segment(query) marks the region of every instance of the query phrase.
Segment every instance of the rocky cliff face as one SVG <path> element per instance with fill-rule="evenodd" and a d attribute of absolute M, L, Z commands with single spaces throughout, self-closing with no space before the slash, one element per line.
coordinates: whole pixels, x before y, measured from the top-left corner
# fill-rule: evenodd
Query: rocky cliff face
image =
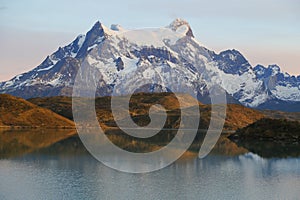
<path fill-rule="evenodd" d="M 29 72 L 19 75 L 8 81 L 0 83 L 0 93 L 6 93 L 26 98 L 63 95 L 64 96 L 71 96 L 75 78 L 79 67 L 83 64 L 93 67 L 98 70 L 94 77 L 99 81 L 97 96 L 109 95 L 116 84 L 122 83 L 122 88 L 116 93 L 122 95 L 133 89 L 137 82 L 146 82 L 150 80 L 175 87 L 177 91 L 193 91 L 203 102 L 207 98 L 208 92 L 207 85 L 218 85 L 226 91 L 229 102 L 237 102 L 249 107 L 276 109 L 286 108 L 286 105 L 297 105 L 300 101 L 300 76 L 296 77 L 282 72 L 278 66 L 274 65 L 266 67 L 259 65 L 253 68 L 242 54 L 236 50 L 229 50 L 218 53 L 211 51 L 204 47 L 195 39 L 190 25 L 184 20 L 176 19 L 167 27 L 152 29 L 126 30 L 118 25 L 113 25 L 110 29 L 98 22 L 84 35 L 80 35 L 70 44 L 64 47 L 60 47 L 57 51 L 50 55 L 38 66 Z M 142 89 L 146 91 L 156 91 L 155 85 Z M 164 91 L 168 88 L 159 88 Z"/>

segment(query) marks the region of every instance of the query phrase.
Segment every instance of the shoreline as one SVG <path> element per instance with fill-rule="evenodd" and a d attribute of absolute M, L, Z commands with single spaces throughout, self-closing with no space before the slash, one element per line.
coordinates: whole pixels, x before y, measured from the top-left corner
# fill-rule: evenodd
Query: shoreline
<path fill-rule="evenodd" d="M 52 130 L 59 129 L 74 129 L 75 131 L 76 127 L 74 126 L 9 126 L 1 125 L 0 128 L 0 130 L 22 130 L 39 129 L 54 129 Z"/>

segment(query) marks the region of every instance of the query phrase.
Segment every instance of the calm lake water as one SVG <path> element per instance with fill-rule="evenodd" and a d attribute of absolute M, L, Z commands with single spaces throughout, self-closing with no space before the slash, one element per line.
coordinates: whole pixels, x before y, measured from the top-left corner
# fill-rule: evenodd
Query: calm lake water
<path fill-rule="evenodd" d="M 137 199 L 207 199 L 300 199 L 300 158 L 280 158 L 265 159 L 253 153 L 232 156 L 220 155 L 211 155 L 201 160 L 197 158 L 190 158 L 182 159 L 163 169 L 155 172 L 144 174 L 129 174 L 116 171 L 101 164 L 86 152 L 74 151 L 68 153 L 60 145 L 52 147 L 60 150 L 55 153 L 51 151 L 38 151 L 0 159 L 0 200 L 18 199 L 22 200 L 49 199 Z M 22 137 L 22 141 L 27 141 Z"/>

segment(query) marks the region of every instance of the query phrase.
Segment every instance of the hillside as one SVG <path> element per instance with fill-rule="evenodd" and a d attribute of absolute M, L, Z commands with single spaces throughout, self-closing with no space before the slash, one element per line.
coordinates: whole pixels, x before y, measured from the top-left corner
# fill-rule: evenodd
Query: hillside
<path fill-rule="evenodd" d="M 271 110 L 263 110 L 261 111 L 266 117 L 274 119 L 286 119 L 292 121 L 300 121 L 300 112 L 287 112 Z"/>
<path fill-rule="evenodd" d="M 300 150 L 299 146 L 300 138 L 300 122 L 296 121 L 290 121 L 283 119 L 266 119 L 264 118 L 248 126 L 238 130 L 228 138 L 235 142 L 238 146 L 243 147 L 251 152 L 255 153 L 263 157 L 269 158 L 270 157 L 296 157 L 300 156 Z"/>
<path fill-rule="evenodd" d="M 71 97 L 58 96 L 54 97 L 36 98 L 26 100 L 40 107 L 42 107 L 50 110 L 58 114 L 71 120 L 73 120 L 72 107 L 72 99 Z"/>
<path fill-rule="evenodd" d="M 256 110 L 242 106 L 243 105 L 232 104 L 228 104 L 227 107 L 227 115 L 224 128 L 228 130 L 236 130 L 239 128 L 241 128 L 253 123 L 263 118 L 264 116 L 265 115 Z"/>
<path fill-rule="evenodd" d="M 284 141 L 292 141 L 299 142 L 300 140 L 300 122 L 296 121 L 289 121 L 285 119 L 273 119 L 263 118 L 252 124 L 248 125 L 248 126 L 241 129 L 237 130 L 235 134 L 230 137 L 239 140 L 259 140 Z"/>
<path fill-rule="evenodd" d="M 131 98 L 130 106 L 131 106 L 130 112 L 132 115 L 134 121 L 141 125 L 149 123 L 148 110 L 151 105 L 160 104 L 166 107 L 168 111 L 168 121 L 167 126 L 175 128 L 178 123 L 179 116 L 180 114 L 178 101 L 175 96 L 169 93 L 159 93 L 154 94 L 144 93 L 138 93 Z M 235 130 L 246 126 L 264 117 L 264 115 L 258 111 L 236 104 L 229 104 L 227 107 L 227 115 L 224 129 L 229 130 Z M 72 112 L 72 97 L 61 97 L 36 98 L 27 100 L 37 105 L 48 109 L 72 120 L 73 119 Z M 99 121 L 109 127 L 116 127 L 110 108 L 110 97 L 100 97 L 96 99 L 96 110 Z M 200 129 L 206 129 L 210 120 L 210 106 L 199 103 L 201 112 Z M 184 104 L 182 109 L 191 109 L 188 98 L 193 98 L 188 95 L 180 94 L 176 97 L 184 99 L 186 103 Z M 123 97 L 119 97 L 121 102 L 122 98 Z M 116 116 L 119 117 L 123 116 Z"/>
<path fill-rule="evenodd" d="M 154 91 L 161 92 L 173 91 L 177 93 L 192 91 L 196 94 L 199 101 L 206 102 L 209 97 L 210 86 L 218 86 L 223 89 L 227 96 L 227 102 L 238 103 L 251 108 L 290 111 L 300 111 L 300 76 L 291 75 L 285 72 L 277 65 L 261 66 L 263 65 L 252 66 L 244 55 L 236 49 L 227 50 L 217 53 L 204 47 L 201 42 L 194 37 L 192 29 L 188 22 L 182 19 L 176 19 L 167 26 L 148 29 L 126 29 L 114 26 L 108 28 L 98 20 L 86 34 L 81 34 L 70 43 L 47 56 L 41 64 L 24 73 L 17 75 L 10 80 L 0 83 L 0 93 L 9 94 L 27 99 L 36 97 L 63 96 L 72 96 L 72 92 L 77 83 L 83 83 L 87 80 L 93 80 L 85 76 L 75 76 L 84 69 L 92 70 L 93 77 L 97 77 L 98 86 L 96 90 L 96 96 L 106 96 L 115 91 L 118 96 L 127 95 L 138 88 L 140 92 L 150 92 Z M 153 87 L 147 87 L 148 80 L 154 81 L 157 85 Z M 78 84 L 83 86 L 86 84 Z"/>
<path fill-rule="evenodd" d="M 47 109 L 39 107 L 23 99 L 19 98 L 10 95 L 4 94 L 0 94 L 0 124 L 3 126 L 12 126 L 33 127 L 58 128 L 73 127 L 74 123 L 70 120 L 63 117 Z"/>

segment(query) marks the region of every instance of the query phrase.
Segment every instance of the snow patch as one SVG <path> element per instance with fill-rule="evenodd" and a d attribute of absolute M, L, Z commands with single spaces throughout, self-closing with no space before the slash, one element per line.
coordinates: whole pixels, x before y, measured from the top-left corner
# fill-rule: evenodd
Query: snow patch
<path fill-rule="evenodd" d="M 124 74 L 134 71 L 138 70 L 137 69 L 138 58 L 137 60 L 137 58 L 133 59 L 132 59 L 125 57 L 121 57 L 122 60 L 124 64 L 124 70 L 121 70 L 121 73 Z"/>
<path fill-rule="evenodd" d="M 285 78 L 289 78 L 291 76 L 286 72 L 283 74 Z"/>
<path fill-rule="evenodd" d="M 180 34 L 184 35 L 188 32 L 189 28 L 187 25 L 183 25 L 181 26 L 178 28 L 177 28 L 176 32 Z"/>
<path fill-rule="evenodd" d="M 42 69 L 37 70 L 37 72 L 46 71 L 47 71 L 53 68 L 55 66 L 53 65 L 50 66 Z"/>
<path fill-rule="evenodd" d="M 60 85 L 61 81 L 60 83 L 60 77 L 58 77 L 48 82 L 48 84 L 53 85 L 51 86 L 55 86 Z"/>
<path fill-rule="evenodd" d="M 100 62 L 96 59 L 88 55 L 86 59 L 88 63 L 92 66 Z"/>
<path fill-rule="evenodd" d="M 79 46 L 79 50 L 81 48 L 85 40 L 86 36 L 84 35 L 79 35 L 78 37 L 79 39 L 77 45 Z"/>
<path fill-rule="evenodd" d="M 95 44 L 87 48 L 87 51 L 89 51 L 97 46 L 97 44 Z"/>
<path fill-rule="evenodd" d="M 271 94 L 273 94 L 279 99 L 287 101 L 300 101 L 300 91 L 298 87 L 293 87 L 289 85 L 286 86 L 276 85 L 274 89 L 270 91 L 273 93 Z"/>
<path fill-rule="evenodd" d="M 167 28 L 147 28 L 149 29 L 144 29 L 134 30 L 122 32 L 119 35 L 119 36 L 127 39 L 131 42 L 138 45 L 139 46 L 148 46 L 161 47 L 165 47 L 165 42 L 167 39 L 170 43 L 170 45 L 174 45 L 178 39 L 182 38 L 184 36 L 183 35 L 179 33 L 175 33 L 171 30 Z"/>
<path fill-rule="evenodd" d="M 229 56 L 230 60 L 235 61 L 237 60 L 237 56 L 233 55 L 234 54 L 229 54 Z"/>

